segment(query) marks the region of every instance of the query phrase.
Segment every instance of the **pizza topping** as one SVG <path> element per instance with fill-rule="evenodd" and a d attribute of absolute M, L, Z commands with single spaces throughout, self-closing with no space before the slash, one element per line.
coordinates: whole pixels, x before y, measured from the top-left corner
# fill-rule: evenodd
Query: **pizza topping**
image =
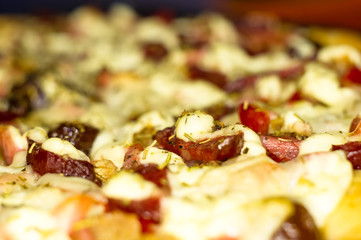
<path fill-rule="evenodd" d="M 240 119 L 242 124 L 248 127 L 257 133 L 262 134 L 267 134 L 269 129 L 269 125 L 271 121 L 271 116 L 269 112 L 264 109 L 257 107 L 254 105 L 248 102 L 243 102 L 240 106 L 238 111 Z"/>
<path fill-rule="evenodd" d="M 341 145 L 346 143 L 346 139 L 344 135 L 343 134 L 333 133 L 322 133 L 318 134 L 314 134 L 309 137 L 306 139 L 300 142 L 299 149 L 299 154 L 302 155 L 308 154 L 310 153 L 326 151 L 330 151 L 332 147 L 332 145 Z"/>
<path fill-rule="evenodd" d="M 43 91 L 40 86 L 37 78 L 38 76 L 34 74 L 29 76 L 22 84 L 14 86 L 12 90 L 11 89 L 11 94 L 8 100 L 9 104 L 9 112 L 14 113 L 21 116 L 26 114 L 35 109 L 37 109 L 46 106 L 46 97 Z"/>
<path fill-rule="evenodd" d="M 158 147 L 153 147 L 149 146 L 141 152 L 139 156 L 139 160 L 141 164 L 148 164 L 155 165 L 160 169 L 164 169 L 166 166 L 171 165 L 180 165 L 184 164 L 182 158 L 176 154 L 172 152 L 162 149 L 156 148 Z"/>
<path fill-rule="evenodd" d="M 358 133 L 361 129 L 360 130 L 361 125 L 360 127 L 361 120 L 361 116 L 356 116 L 352 121 L 350 125 L 349 132 L 351 133 L 356 132 Z"/>
<path fill-rule="evenodd" d="M 145 57 L 152 60 L 157 62 L 162 60 L 168 53 L 167 49 L 160 43 L 153 42 L 143 43 L 143 50 Z"/>
<path fill-rule="evenodd" d="M 284 121 L 282 126 L 280 130 L 281 133 L 285 133 L 294 134 L 301 137 L 305 137 L 309 136 L 313 133 L 311 125 L 305 121 L 295 113 L 291 111 L 289 111 L 284 114 L 283 119 Z"/>
<path fill-rule="evenodd" d="M 281 46 L 285 40 L 285 33 L 279 26 L 280 23 L 277 18 L 270 16 L 264 16 L 256 14 L 255 15 L 251 15 L 244 18 L 237 24 L 237 28 L 241 35 L 242 39 L 242 46 L 248 53 L 252 55 L 264 53 Z"/>
<path fill-rule="evenodd" d="M 152 182 L 144 179 L 141 174 L 136 173 L 124 170 L 115 175 L 108 181 L 106 182 L 102 188 L 103 193 L 108 197 L 118 199 L 131 201 L 132 200 L 143 200 L 152 197 L 159 196 L 160 192 L 159 188 Z"/>
<path fill-rule="evenodd" d="M 198 111 L 199 112 L 186 112 L 177 120 L 175 132 L 175 136 L 180 139 L 186 142 L 193 141 L 193 142 L 199 139 L 202 139 L 202 135 L 209 133 L 213 131 L 214 124 L 214 120 L 212 116 Z"/>
<path fill-rule="evenodd" d="M 77 149 L 68 141 L 59 139 L 60 138 L 48 138 L 41 146 L 41 148 L 45 150 L 66 157 L 64 158 L 69 157 L 76 160 L 80 160 L 89 162 L 90 161 L 88 157 L 81 151 Z M 30 147 L 29 149 L 29 153 L 31 151 Z"/>
<path fill-rule="evenodd" d="M 221 104 L 216 104 L 203 109 L 204 112 L 210 115 L 217 121 L 218 121 L 222 118 L 236 111 L 236 107 L 234 105 L 225 103 L 219 103 Z"/>
<path fill-rule="evenodd" d="M 318 54 L 318 59 L 322 62 L 328 63 L 332 63 L 336 64 L 336 67 L 341 68 L 341 70 L 349 65 L 353 65 L 359 67 L 357 68 L 361 68 L 361 55 L 359 51 L 355 48 L 349 45 L 331 45 L 333 46 L 328 46 L 321 49 Z"/>
<path fill-rule="evenodd" d="M 8 123 L 16 119 L 16 118 L 21 116 L 20 114 L 7 111 L 0 111 L 0 123 Z"/>
<path fill-rule="evenodd" d="M 196 80 L 198 79 L 205 80 L 221 88 L 222 88 L 227 84 L 227 80 L 226 76 L 219 72 L 207 70 L 205 70 L 197 66 L 193 66 L 193 65 L 189 67 L 189 74 L 190 78 Z"/>
<path fill-rule="evenodd" d="M 228 159 L 236 156 L 240 154 L 243 146 L 243 133 L 239 132 L 238 134 L 225 136 L 220 136 L 206 139 L 202 140 L 186 141 L 182 140 L 177 137 L 172 137 L 174 133 L 171 128 L 169 128 L 159 132 L 155 135 L 155 138 L 159 144 L 167 150 L 175 153 L 183 158 L 186 163 L 190 163 L 194 161 L 199 161 L 205 163 L 213 161 L 224 161 Z"/>
<path fill-rule="evenodd" d="M 160 209 L 160 197 L 152 197 L 142 200 L 134 200 L 129 202 L 120 200 L 113 199 L 109 199 L 108 207 L 111 212 L 117 209 L 128 213 L 132 213 L 136 214 L 141 224 L 143 232 L 152 232 L 153 230 L 152 226 L 159 223 L 161 221 L 160 216 L 161 218 Z"/>
<path fill-rule="evenodd" d="M 314 59 L 317 53 L 317 47 L 313 42 L 301 35 L 294 34 L 287 37 L 287 45 L 289 54 L 293 57 L 295 57 L 304 60 L 310 60 Z"/>
<path fill-rule="evenodd" d="M 133 170 L 137 173 L 139 173 L 145 180 L 150 181 L 157 185 L 158 187 L 162 188 L 166 188 L 168 187 L 167 176 L 167 170 L 166 168 L 160 169 L 159 168 L 156 164 L 141 164 L 131 170 Z"/>
<path fill-rule="evenodd" d="M 253 87 L 260 78 L 264 77 L 273 76 L 277 76 L 281 79 L 283 80 L 292 79 L 296 78 L 303 74 L 304 70 L 304 68 L 303 64 L 294 64 L 294 65 L 278 70 L 268 71 L 242 77 L 241 77 L 234 81 L 227 83 L 227 85 L 223 88 L 228 92 L 238 92 L 243 90 L 248 87 Z M 292 90 L 292 85 L 291 84 L 290 89 L 288 90 Z M 287 95 L 289 94 L 288 92 Z"/>
<path fill-rule="evenodd" d="M 19 129 L 16 128 L 10 125 L 6 125 L 4 126 L 0 126 L 0 148 L 7 164 L 7 165 L 11 165 L 13 162 L 14 158 L 16 154 L 27 149 L 27 141 L 25 137 L 21 135 Z"/>
<path fill-rule="evenodd" d="M 113 162 L 109 160 L 105 159 L 101 159 L 103 160 L 99 160 L 91 161 L 91 162 L 94 166 L 94 170 L 97 177 L 98 178 L 103 181 L 105 181 L 109 179 L 118 172 L 117 169 L 117 168 Z"/>
<path fill-rule="evenodd" d="M 95 182 L 100 184 L 99 180 L 96 177 L 94 171 L 94 166 L 87 161 L 79 160 L 71 158 L 69 155 L 60 155 L 50 151 L 45 150 L 39 145 L 31 141 L 30 144 L 27 156 L 27 163 L 33 167 L 33 170 L 41 175 L 48 173 L 59 173 L 65 176 L 72 176 L 84 178 Z M 51 142 L 47 142 L 49 143 L 54 141 L 50 140 Z"/>
<path fill-rule="evenodd" d="M 295 92 L 296 88 L 296 84 L 293 82 L 282 82 L 280 78 L 276 75 L 271 75 L 267 76 L 261 77 L 256 81 L 255 87 L 255 90 L 258 97 L 264 101 L 273 105 L 279 104 L 284 102 L 291 98 Z"/>
<path fill-rule="evenodd" d="M 124 157 L 126 153 L 128 148 L 125 146 L 121 144 L 117 143 L 110 143 L 103 146 L 102 146 L 98 149 L 91 155 L 91 159 L 95 162 L 100 161 L 111 161 L 118 170 L 121 169 L 124 163 L 125 159 L 125 157 Z M 129 159 L 125 162 L 128 163 L 128 160 L 132 160 L 127 157 L 126 159 Z"/>
<path fill-rule="evenodd" d="M 358 85 L 361 84 L 361 70 L 356 67 L 351 67 L 346 74 L 345 78 L 353 83 L 358 84 Z"/>
<path fill-rule="evenodd" d="M 303 239 L 314 240 L 320 240 L 321 238 L 319 231 L 312 217 L 308 212 L 306 208 L 299 204 L 294 204 L 294 212 L 280 227 L 280 229 L 275 232 L 272 237 L 272 240 L 280 240 L 278 239 L 287 240 Z"/>
<path fill-rule="evenodd" d="M 48 134 L 49 138 L 60 138 L 60 139 L 68 141 L 78 149 L 82 151 L 86 154 L 89 154 L 93 143 L 98 133 L 98 129 L 95 128 L 91 126 L 79 123 L 62 123 L 56 128 L 49 131 Z"/>
<path fill-rule="evenodd" d="M 321 102 L 321 103 L 331 107 L 337 106 L 338 109 L 346 109 L 353 105 L 359 98 L 356 92 L 350 88 L 344 88 L 340 87 L 339 77 L 336 72 L 324 66 L 319 63 L 309 63 L 306 67 L 305 73 L 299 81 L 301 93 L 304 96 L 317 101 Z"/>
<path fill-rule="evenodd" d="M 278 162 L 286 162 L 296 158 L 298 156 L 299 150 L 299 142 L 301 141 L 294 138 L 288 137 L 281 138 L 283 137 L 268 136 L 262 135 L 260 137 L 263 145 L 266 150 L 267 155 L 275 161 Z"/>
<path fill-rule="evenodd" d="M 333 151 L 338 150 L 342 150 L 345 152 L 347 159 L 351 162 L 354 169 L 361 169 L 361 142 L 359 141 L 355 141 L 353 142 L 348 142 L 342 145 L 333 145 L 332 148 Z"/>
<path fill-rule="evenodd" d="M 35 127 L 35 128 L 30 129 L 23 134 L 29 139 L 27 140 L 31 140 L 37 143 L 41 144 L 47 140 L 48 139 L 48 135 L 44 128 L 39 127 Z"/>
<path fill-rule="evenodd" d="M 127 150 L 124 156 L 124 162 L 122 168 L 123 169 L 132 169 L 139 165 L 140 163 L 140 153 L 145 149 L 139 144 L 133 144 L 135 145 L 131 145 Z"/>

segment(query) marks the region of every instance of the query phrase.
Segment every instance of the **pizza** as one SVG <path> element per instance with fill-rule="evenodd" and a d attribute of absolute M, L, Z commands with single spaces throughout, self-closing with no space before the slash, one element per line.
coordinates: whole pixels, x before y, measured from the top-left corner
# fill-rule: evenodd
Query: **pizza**
<path fill-rule="evenodd" d="M 107 14 L 86 6 L 65 15 L 47 16 L 0 16 L 0 29 L 0 238 L 7 240 L 29 239 L 33 240 L 98 240 L 102 239 L 129 240 L 228 240 L 279 239 L 336 240 L 361 238 L 361 206 L 361 68 L 360 37 L 358 33 L 287 23 L 267 14 L 249 14 L 233 20 L 214 12 L 206 12 L 196 16 L 174 17 L 164 14 L 140 16 L 126 5 L 114 5 Z M 339 34 L 335 42 L 335 31 Z"/>

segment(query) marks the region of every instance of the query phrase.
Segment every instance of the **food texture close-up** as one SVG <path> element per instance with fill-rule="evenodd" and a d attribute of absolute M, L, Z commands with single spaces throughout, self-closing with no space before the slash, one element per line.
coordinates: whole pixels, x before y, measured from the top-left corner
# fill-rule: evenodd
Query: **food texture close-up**
<path fill-rule="evenodd" d="M 17 7 L 15 2 L 0 5 L 4 7 L 0 12 L 0 239 L 7 240 L 299 240 L 340 240 L 361 239 L 361 44 L 360 24 L 351 21 L 359 4 L 351 0 L 346 0 L 338 15 L 329 16 L 337 7 L 336 1 L 319 0 L 317 14 L 312 1 L 274 1 L 274 5 L 263 1 L 195 1 L 193 9 L 179 2 L 167 7 L 159 3 L 151 8 L 148 1 L 113 2 L 106 7 L 97 1 L 79 6 L 54 3 L 34 12 L 29 3 Z M 345 16 L 337 24 L 334 17 Z M 348 16 L 344 9 L 351 9 Z"/>

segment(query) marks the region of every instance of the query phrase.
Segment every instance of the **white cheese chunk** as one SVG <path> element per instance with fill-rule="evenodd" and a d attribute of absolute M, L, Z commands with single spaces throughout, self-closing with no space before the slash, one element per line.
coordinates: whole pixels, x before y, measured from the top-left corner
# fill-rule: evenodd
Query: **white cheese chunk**
<path fill-rule="evenodd" d="M 302 155 L 315 152 L 330 151 L 332 147 L 332 145 L 341 145 L 345 143 L 346 143 L 346 136 L 342 134 L 334 133 L 333 134 L 329 133 L 322 133 L 318 134 L 315 134 L 302 141 L 299 150 L 299 155 Z"/>
<path fill-rule="evenodd" d="M 309 63 L 306 67 L 305 73 L 299 81 L 300 91 L 306 96 L 321 102 L 329 106 L 334 106 L 341 111 L 348 108 L 353 105 L 359 98 L 357 92 L 350 88 L 344 88 L 340 87 L 340 85 L 337 74 L 336 72 L 318 63 Z"/>
<path fill-rule="evenodd" d="M 204 139 L 203 134 L 212 132 L 214 125 L 214 120 L 212 116 L 208 114 L 197 111 L 198 112 L 192 112 L 186 113 L 178 119 L 175 131 L 175 136 L 178 138 L 183 140 L 187 142 L 190 141 L 195 140 Z"/>
<path fill-rule="evenodd" d="M 110 143 L 104 146 L 103 146 L 99 149 L 92 155 L 92 159 L 97 160 L 109 160 L 113 162 L 115 166 L 119 169 L 123 166 L 124 161 L 124 157 L 127 150 L 127 146 L 117 143 Z"/>
<path fill-rule="evenodd" d="M 312 134 L 312 129 L 311 125 L 307 123 L 299 116 L 293 112 L 289 111 L 285 113 L 283 117 L 284 121 L 283 126 L 282 126 L 280 131 L 282 132 L 289 133 L 295 133 L 302 136 L 308 136 Z"/>
<path fill-rule="evenodd" d="M 148 18 L 139 22 L 135 33 L 136 37 L 141 41 L 148 42 L 159 42 L 165 45 L 165 47 L 172 49 L 173 48 L 177 47 L 179 44 L 178 36 L 177 36 L 175 31 L 168 25 L 161 21 L 156 18 Z"/>
<path fill-rule="evenodd" d="M 31 140 L 35 141 L 37 143 L 42 143 L 48 138 L 47 133 L 43 128 L 39 127 L 35 127 L 25 132 L 24 135 L 25 136 Z"/>
<path fill-rule="evenodd" d="M 305 38 L 298 35 L 291 35 L 288 39 L 288 45 L 294 49 L 295 49 L 297 53 L 301 58 L 308 59 L 312 58 L 315 55 L 316 51 L 316 47 L 312 42 Z"/>
<path fill-rule="evenodd" d="M 21 134 L 19 129 L 11 125 L 8 125 L 4 126 L 0 126 L 1 135 L 0 133 L 1 140 L 2 150 L 3 151 L 5 156 L 8 155 L 9 158 L 15 152 L 16 152 L 27 149 L 27 144 L 28 144 L 27 140 L 25 136 Z"/>
<path fill-rule="evenodd" d="M 73 159 L 77 160 L 90 161 L 86 154 L 81 151 L 76 149 L 71 143 L 65 140 L 62 140 L 58 138 L 49 138 L 49 139 L 45 141 L 42 145 L 43 149 L 56 154 L 64 156 L 68 156 Z"/>
<path fill-rule="evenodd" d="M 150 164 L 148 163 L 156 164 L 161 169 L 167 166 L 168 165 L 184 165 L 184 163 L 181 157 L 174 153 L 154 147 L 148 147 L 143 151 L 141 152 L 139 157 L 142 164 Z"/>
<path fill-rule="evenodd" d="M 359 51 L 354 47 L 349 45 L 330 45 L 332 46 L 327 46 L 321 49 L 318 54 L 317 57 L 321 62 L 330 63 L 340 61 L 338 62 L 343 62 L 347 60 L 354 65 L 361 69 L 361 55 Z"/>
<path fill-rule="evenodd" d="M 296 87 L 295 84 L 289 83 L 283 83 L 278 75 L 270 75 L 268 76 L 262 77 L 257 80 L 255 86 L 256 93 L 260 98 L 265 100 L 271 103 L 279 103 L 285 101 L 291 97 L 294 93 L 296 91 Z"/>
<path fill-rule="evenodd" d="M 160 191 L 155 184 L 151 182 L 146 180 L 140 175 L 136 173 L 132 173 L 124 170 L 117 174 L 112 177 L 108 182 L 106 182 L 102 188 L 103 193 L 108 197 L 113 198 L 124 200 L 142 200 L 146 199 L 150 197 L 158 196 Z"/>
<path fill-rule="evenodd" d="M 27 152 L 28 151 L 19 151 L 21 152 L 17 152 L 14 156 L 13 161 L 9 167 L 16 168 L 24 169 L 27 164 L 26 160 Z"/>
<path fill-rule="evenodd" d="M 59 174 L 54 174 L 48 173 L 39 178 L 37 182 L 38 187 L 39 186 L 49 186 L 80 193 L 88 192 L 92 190 L 97 190 L 98 186 L 93 182 L 89 180 L 83 178 L 77 177 L 66 177 Z"/>

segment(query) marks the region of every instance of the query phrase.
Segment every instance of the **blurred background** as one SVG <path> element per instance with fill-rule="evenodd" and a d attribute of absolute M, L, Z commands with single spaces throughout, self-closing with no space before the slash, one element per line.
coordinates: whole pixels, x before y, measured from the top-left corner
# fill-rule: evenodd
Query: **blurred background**
<path fill-rule="evenodd" d="M 134 8 L 141 14 L 148 15 L 160 10 L 170 10 L 176 15 L 184 15 L 195 14 L 201 11 L 208 10 L 214 10 L 219 11 L 230 17 L 236 17 L 244 12 L 255 11 L 264 11 L 273 13 L 283 19 L 303 24 L 316 24 L 326 26 L 344 27 L 354 29 L 361 30 L 361 0 L 117 0 L 21 0 L 0 0 L 0 13 L 45 13 L 50 14 L 62 12 L 68 12 L 79 6 L 86 5 L 92 5 L 105 10 L 115 2 L 127 3 Z"/>

